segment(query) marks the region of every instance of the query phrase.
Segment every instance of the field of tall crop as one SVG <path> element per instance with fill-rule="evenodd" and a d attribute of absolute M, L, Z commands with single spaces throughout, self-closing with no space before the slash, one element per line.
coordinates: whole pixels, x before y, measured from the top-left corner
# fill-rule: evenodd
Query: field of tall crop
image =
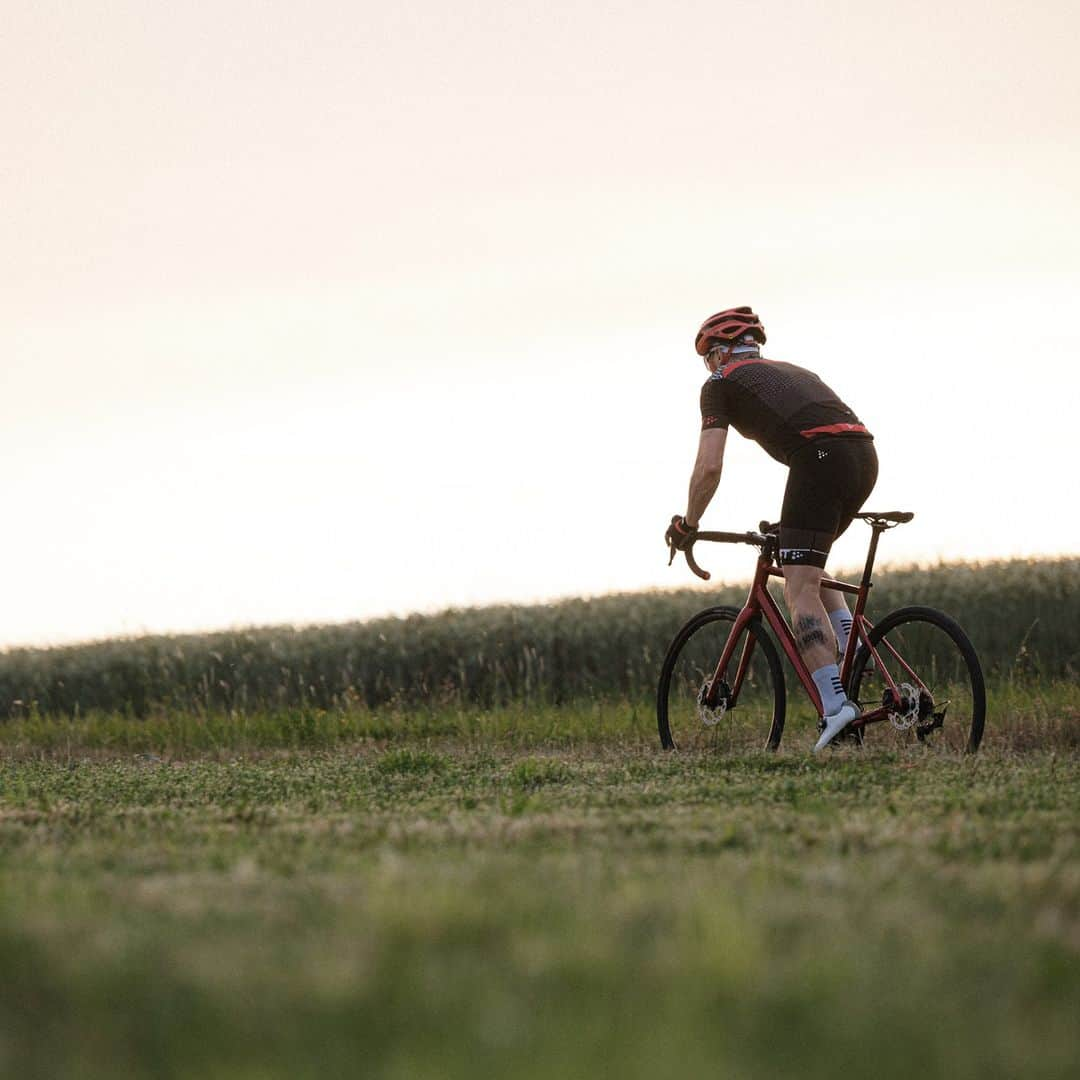
<path fill-rule="evenodd" d="M 580 700 L 646 699 L 653 691 L 665 647 L 678 626 L 706 603 L 742 603 L 744 585 L 610 596 L 527 607 L 499 607 L 445 612 L 439 615 L 300 629 L 278 627 L 193 636 L 151 637 L 45 650 L 10 650 L 0 655 L 0 715 L 80 715 L 100 711 L 142 716 L 165 710 L 235 715 L 282 708 L 364 709 L 563 703 Z M 942 608 L 959 620 L 973 640 L 991 681 L 1074 679 L 1080 671 L 1080 558 L 878 571 L 869 609 L 872 618 L 902 604 L 919 603 Z"/>

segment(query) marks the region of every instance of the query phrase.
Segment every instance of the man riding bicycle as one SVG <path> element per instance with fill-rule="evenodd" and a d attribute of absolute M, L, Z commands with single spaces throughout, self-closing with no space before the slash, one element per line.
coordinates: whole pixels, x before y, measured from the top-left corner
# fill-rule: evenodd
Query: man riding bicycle
<path fill-rule="evenodd" d="M 847 405 L 811 371 L 788 363 L 769 360 L 759 354 L 767 338 L 759 317 L 745 305 L 711 315 L 699 330 L 694 344 L 710 373 L 701 391 L 701 432 L 685 515 L 674 515 L 664 537 L 670 546 L 681 551 L 692 542 L 701 518 L 718 488 L 729 424 L 790 469 L 779 522 L 779 559 L 784 579 L 784 592 L 797 645 L 822 699 L 823 729 L 813 751 L 824 749 L 860 712 L 856 704 L 845 697 L 836 656 L 845 649 L 852 620 L 842 593 L 820 587 L 831 544 L 847 529 L 876 483 L 878 464 L 871 434 Z"/>

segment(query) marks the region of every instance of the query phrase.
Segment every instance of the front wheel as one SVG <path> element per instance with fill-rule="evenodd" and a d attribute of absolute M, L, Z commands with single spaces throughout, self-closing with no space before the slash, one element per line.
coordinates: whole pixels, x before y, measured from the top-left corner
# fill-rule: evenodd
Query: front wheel
<path fill-rule="evenodd" d="M 715 607 L 704 610 L 689 620 L 676 634 L 664 659 L 658 687 L 657 714 L 660 741 L 665 750 L 704 751 L 759 740 L 762 730 L 767 731 L 766 748 L 774 751 L 781 741 L 787 695 L 778 651 L 759 620 L 751 623 L 734 649 L 729 671 L 722 672 L 718 692 L 711 701 L 705 697 L 740 609 L 733 607 Z M 749 648 L 745 675 L 736 697 L 734 685 L 741 658 Z"/>
<path fill-rule="evenodd" d="M 868 636 L 876 657 L 862 643 L 855 657 L 849 683 L 848 696 L 859 702 L 864 713 L 885 706 L 890 724 L 914 740 L 937 742 L 955 750 L 976 751 L 983 735 L 986 706 L 984 678 L 976 652 L 965 632 L 952 618 L 932 608 L 912 606 L 892 612 L 875 625 Z M 870 738 L 876 725 L 869 725 L 862 730 Z"/>

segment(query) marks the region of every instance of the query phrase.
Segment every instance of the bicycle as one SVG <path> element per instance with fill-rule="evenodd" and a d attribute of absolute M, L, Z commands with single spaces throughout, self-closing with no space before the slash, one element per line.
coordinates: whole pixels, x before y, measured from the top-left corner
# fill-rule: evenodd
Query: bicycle
<path fill-rule="evenodd" d="M 723 723 L 730 714 L 743 715 L 753 722 L 770 723 L 765 749 L 778 749 L 785 723 L 786 687 L 779 653 L 764 624 L 770 627 L 820 718 L 821 697 L 797 649 L 792 631 L 768 589 L 769 578 L 783 576 L 778 563 L 778 526 L 761 521 L 757 533 L 698 532 L 684 552 L 690 570 L 707 581 L 712 576 L 696 563 L 692 547 L 699 541 L 748 544 L 760 549 L 754 578 L 744 607 L 716 606 L 697 613 L 677 632 L 664 658 L 658 687 L 657 716 L 661 746 L 669 750 L 702 750 L 715 747 L 735 726 Z M 931 740 L 974 753 L 982 739 L 985 717 L 985 683 L 977 654 L 968 636 L 950 616 L 927 606 L 904 606 L 873 624 L 865 614 L 880 535 L 915 516 L 909 512 L 856 514 L 871 525 L 872 534 L 860 584 L 824 577 L 821 585 L 856 596 L 851 633 L 840 664 L 842 686 L 863 711 L 838 737 L 862 744 L 869 728 L 887 720 L 897 731 L 913 733 L 920 743 Z"/>

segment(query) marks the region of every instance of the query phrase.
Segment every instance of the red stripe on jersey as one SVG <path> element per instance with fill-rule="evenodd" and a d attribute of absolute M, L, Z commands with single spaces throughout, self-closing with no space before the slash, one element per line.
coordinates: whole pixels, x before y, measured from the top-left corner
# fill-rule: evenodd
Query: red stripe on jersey
<path fill-rule="evenodd" d="M 870 434 L 867 428 L 863 424 L 842 423 L 838 423 L 800 431 L 800 435 L 804 437 L 811 438 L 817 435 L 830 434 L 859 433 Z"/>
<path fill-rule="evenodd" d="M 721 366 L 718 370 L 722 377 L 725 377 L 733 371 L 740 367 L 754 363 L 770 363 L 772 361 L 759 357 L 742 360 L 731 361 Z"/>

